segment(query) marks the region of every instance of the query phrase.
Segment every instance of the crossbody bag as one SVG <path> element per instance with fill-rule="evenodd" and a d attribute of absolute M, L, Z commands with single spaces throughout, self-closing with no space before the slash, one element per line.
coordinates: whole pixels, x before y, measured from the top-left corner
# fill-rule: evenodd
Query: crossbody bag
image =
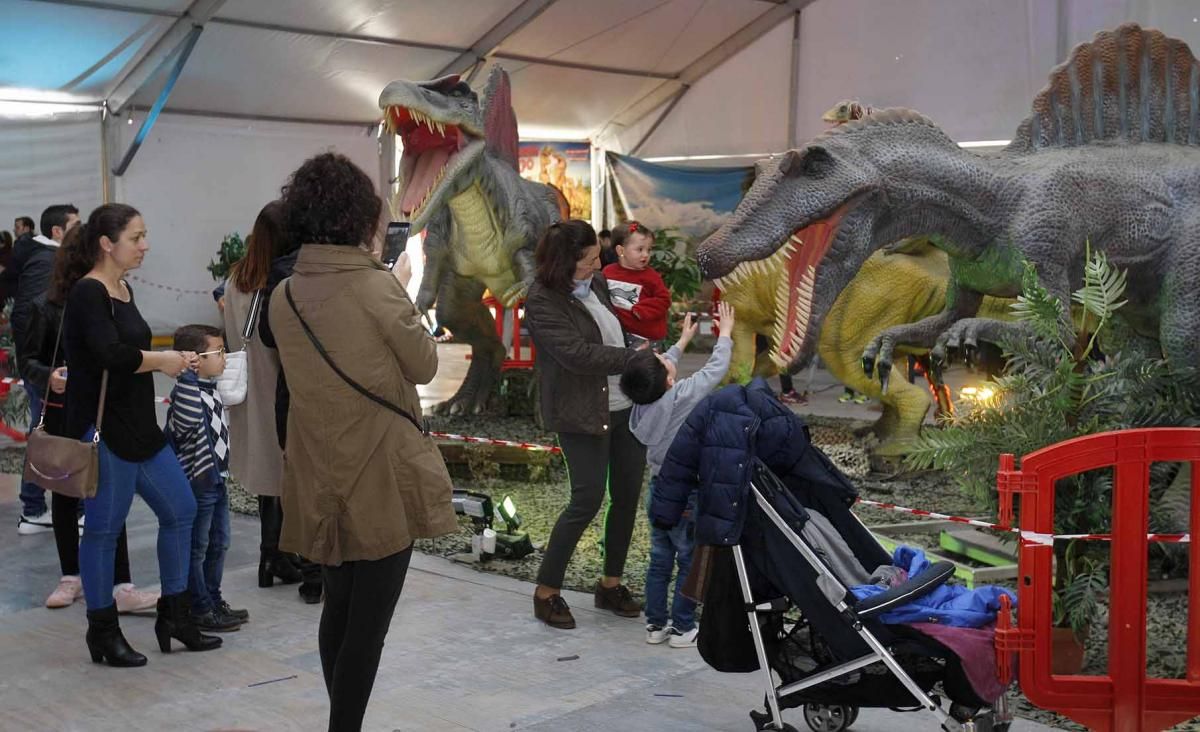
<path fill-rule="evenodd" d="M 334 372 L 346 383 L 359 393 L 378 405 L 403 417 L 413 424 L 423 435 L 429 436 L 429 431 L 423 420 L 419 420 L 409 412 L 387 400 L 371 392 L 356 381 L 338 367 L 299 312 L 291 292 L 289 279 L 284 284 L 285 295 L 291 309 L 297 318 L 304 332 L 317 351 Z"/>

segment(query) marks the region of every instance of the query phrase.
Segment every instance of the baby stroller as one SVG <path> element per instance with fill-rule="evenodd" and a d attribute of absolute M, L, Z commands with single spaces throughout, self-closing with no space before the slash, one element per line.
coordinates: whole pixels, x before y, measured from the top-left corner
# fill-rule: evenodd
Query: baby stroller
<path fill-rule="evenodd" d="M 1002 687 L 996 681 L 997 699 L 980 699 L 964 669 L 963 659 L 942 642 L 908 625 L 882 623 L 880 616 L 933 591 L 953 576 L 953 564 L 939 563 L 880 594 L 859 601 L 849 590 L 848 562 L 858 562 L 868 573 L 893 560 L 849 509 L 854 497 L 782 481 L 758 460 L 752 473 L 744 530 L 737 545 L 712 549 L 699 647 L 704 658 L 719 671 L 762 670 L 766 711 L 749 713 L 757 730 L 797 730 L 783 721 L 780 710 L 802 706 L 805 722 L 816 732 L 842 732 L 854 723 L 860 707 L 887 707 L 897 711 L 925 711 L 935 715 L 942 729 L 982 732 L 1007 730 L 1011 721 Z M 950 703 L 947 711 L 933 691 L 939 685 Z M 991 630 L 961 629 L 988 640 Z"/>

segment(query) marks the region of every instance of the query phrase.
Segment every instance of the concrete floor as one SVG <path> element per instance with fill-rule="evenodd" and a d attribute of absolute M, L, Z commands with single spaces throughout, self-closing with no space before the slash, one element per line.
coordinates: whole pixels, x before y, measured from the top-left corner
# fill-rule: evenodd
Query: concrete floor
<path fill-rule="evenodd" d="M 493 730 L 656 730 L 705 731 L 754 729 L 746 713 L 762 699 L 760 675 L 719 674 L 707 668 L 696 651 L 646 645 L 641 622 L 594 611 L 589 596 L 567 593 L 580 626 L 574 631 L 553 631 L 531 618 L 531 584 L 475 571 L 439 558 L 416 554 L 389 636 L 364 729 L 388 731 Z M 151 617 L 125 617 L 121 624 L 132 645 L 149 656 L 148 668 L 116 669 L 91 664 L 84 645 L 84 604 L 52 612 L 41 605 L 60 575 L 52 535 L 18 536 L 14 529 L 20 508 L 15 475 L 0 479 L 0 730 L 108 731 L 153 729 L 194 730 L 324 730 L 328 710 L 315 639 L 321 606 L 302 604 L 293 587 L 256 588 L 258 529 L 255 519 L 234 515 L 232 549 L 226 563 L 225 594 L 235 606 L 248 608 L 253 620 L 239 632 L 225 635 L 226 645 L 215 652 L 160 654 L 154 643 Z M 139 498 L 128 523 L 134 580 L 145 587 L 157 584 L 155 518 Z M 853 729 L 870 732 L 935 729 L 933 717 L 865 709 Z M 445 347 L 443 375 L 423 395 L 432 402 L 451 394 L 465 368 L 461 347 Z M 830 389 L 831 403 L 820 407 L 873 414 L 867 408 L 836 404 L 837 391 Z M 784 718 L 804 730 L 800 712 L 792 710 Z M 1013 730 L 1046 730 L 1044 726 L 1018 721 Z M 686 368 L 695 368 L 704 358 L 689 356 Z"/>

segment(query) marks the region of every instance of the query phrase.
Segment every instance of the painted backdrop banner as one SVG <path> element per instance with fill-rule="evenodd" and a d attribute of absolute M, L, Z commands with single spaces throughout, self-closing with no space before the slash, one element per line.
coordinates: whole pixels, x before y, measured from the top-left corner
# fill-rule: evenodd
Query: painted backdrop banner
<path fill-rule="evenodd" d="M 572 218 L 590 220 L 592 216 L 591 146 L 588 142 L 521 141 L 519 145 L 519 173 L 526 179 L 554 186 L 563 193 L 569 204 Z"/>
<path fill-rule="evenodd" d="M 718 228 L 735 209 L 753 180 L 754 166 L 722 167 L 701 167 L 677 166 L 646 162 L 638 158 L 607 153 L 609 175 L 621 204 L 629 218 L 638 220 L 653 229 L 674 228 L 694 243 L 699 242 Z"/>

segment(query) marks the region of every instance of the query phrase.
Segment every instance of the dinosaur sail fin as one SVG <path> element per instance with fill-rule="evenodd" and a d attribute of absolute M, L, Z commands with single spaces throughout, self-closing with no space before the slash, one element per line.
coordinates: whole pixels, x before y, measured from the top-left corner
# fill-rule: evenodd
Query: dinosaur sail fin
<path fill-rule="evenodd" d="M 1022 154 L 1049 148 L 1075 147 L 1097 141 L 1157 142 L 1185 145 L 1200 145 L 1200 65 L 1186 43 L 1132 23 L 1098 33 L 1092 41 L 1078 45 L 1065 63 L 1052 70 L 1048 85 L 1034 98 L 1032 115 L 1022 122 L 1006 152 Z"/>
<path fill-rule="evenodd" d="M 516 117 L 512 105 L 511 86 L 508 74 L 505 70 L 497 66 L 492 70 L 487 81 L 482 100 L 485 137 L 487 149 L 516 169 L 518 164 L 518 130 Z"/>

